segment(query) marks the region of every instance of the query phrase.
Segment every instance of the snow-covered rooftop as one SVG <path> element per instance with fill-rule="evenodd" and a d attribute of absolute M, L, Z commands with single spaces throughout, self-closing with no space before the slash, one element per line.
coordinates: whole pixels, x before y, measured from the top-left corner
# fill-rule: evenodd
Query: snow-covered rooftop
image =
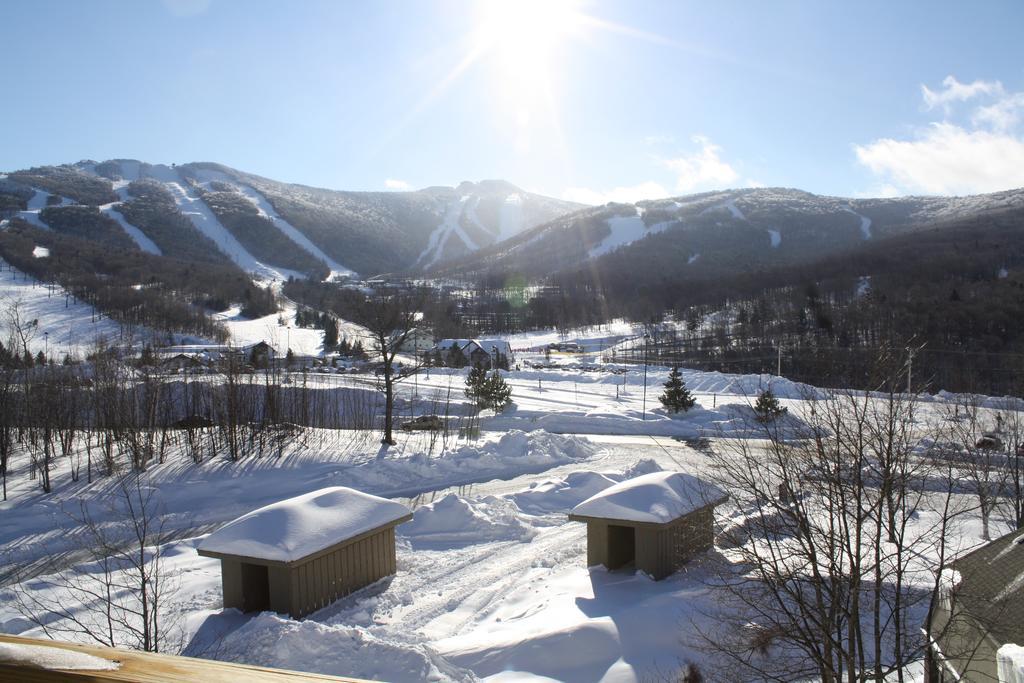
<path fill-rule="evenodd" d="M 691 475 L 677 472 L 661 471 L 647 474 L 621 482 L 600 492 L 577 505 L 570 513 L 575 516 L 603 518 L 625 521 L 661 524 L 670 522 L 712 503 L 720 502 L 727 496 L 720 488 Z"/>
<path fill-rule="evenodd" d="M 311 555 L 353 537 L 410 516 L 412 511 L 400 503 L 345 487 L 328 487 L 265 506 L 236 519 L 209 535 L 199 546 L 200 551 L 286 562 L 291 562 Z"/>

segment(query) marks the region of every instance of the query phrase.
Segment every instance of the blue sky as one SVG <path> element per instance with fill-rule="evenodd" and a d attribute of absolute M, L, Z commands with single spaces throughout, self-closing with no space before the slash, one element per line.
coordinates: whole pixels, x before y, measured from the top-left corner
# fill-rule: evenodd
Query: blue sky
<path fill-rule="evenodd" d="M 983 192 L 1024 185 L 1024 2 L 718 2 L 592 1 L 376 0 L 372 2 L 219 0 L 8 0 L 0 4 L 5 60 L 0 79 L 5 101 L 0 111 L 0 169 L 125 156 L 155 162 L 215 161 L 284 181 L 350 190 L 394 189 L 499 177 L 549 195 L 595 202 L 764 184 L 842 195 Z"/>

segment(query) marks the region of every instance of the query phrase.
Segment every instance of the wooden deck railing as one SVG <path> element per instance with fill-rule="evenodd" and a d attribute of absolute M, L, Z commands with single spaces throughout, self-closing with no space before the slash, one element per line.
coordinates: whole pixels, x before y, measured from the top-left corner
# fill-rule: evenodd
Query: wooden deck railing
<path fill-rule="evenodd" d="M 298 672 L 193 658 L 66 643 L 57 641 L 34 639 L 0 634 L 0 644 L 11 644 L 63 649 L 117 662 L 119 666 L 113 670 L 63 670 L 45 669 L 23 664 L 11 664 L 0 660 L 0 682 L 15 681 L 20 683 L 81 682 L 99 683 L 118 682 L 149 683 L 199 683 L 298 683 L 302 682 L 367 683 L 356 679 Z"/>

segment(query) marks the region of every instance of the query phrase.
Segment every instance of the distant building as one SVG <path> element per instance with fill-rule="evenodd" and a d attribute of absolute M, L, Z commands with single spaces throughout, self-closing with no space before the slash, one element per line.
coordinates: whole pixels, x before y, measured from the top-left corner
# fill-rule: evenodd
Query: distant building
<path fill-rule="evenodd" d="M 587 523 L 587 566 L 602 565 L 609 569 L 632 568 L 643 571 L 656 579 L 665 578 L 676 571 L 692 558 L 713 546 L 714 508 L 728 499 L 726 494 L 715 486 L 690 475 L 676 472 L 654 472 L 615 484 L 576 506 L 569 515 L 569 520 Z"/>
<path fill-rule="evenodd" d="M 444 364 L 450 366 L 454 364 L 450 362 L 453 348 L 457 350 L 464 360 L 464 364 L 471 367 L 479 365 L 487 369 L 499 365 L 499 356 L 504 356 L 507 360 L 508 367 L 514 363 L 514 358 L 510 344 L 504 340 L 447 339 L 443 339 L 434 346 L 433 354 L 439 354 Z"/>
<path fill-rule="evenodd" d="M 419 355 L 431 350 L 435 347 L 435 339 L 433 335 L 426 330 L 417 328 L 410 331 L 404 340 L 399 350 L 404 353 L 407 353 Z"/>
<path fill-rule="evenodd" d="M 512 367 L 515 363 L 515 359 L 510 342 L 506 340 L 496 339 L 482 339 L 477 342 L 484 350 L 490 354 L 494 364 L 499 364 L 499 356 L 503 356 L 506 361 L 507 367 Z"/>
<path fill-rule="evenodd" d="M 221 559 L 224 608 L 234 607 L 246 612 L 270 610 L 301 618 L 396 571 L 395 526 L 413 518 L 411 511 L 400 503 L 344 487 L 330 487 L 265 506 L 230 522 L 204 539 L 198 549 L 199 555 Z"/>
<path fill-rule="evenodd" d="M 926 683 L 946 683 L 952 681 L 1002 681 L 997 672 L 997 650 L 1008 644 L 1024 644 L 1024 530 L 1016 530 L 956 559 L 946 571 L 950 578 L 940 589 L 931 606 L 927 623 L 928 641 L 925 677 Z"/>
<path fill-rule="evenodd" d="M 205 363 L 197 354 L 179 353 L 178 354 L 168 357 L 160 362 L 160 367 L 166 371 L 177 371 L 205 367 Z"/>

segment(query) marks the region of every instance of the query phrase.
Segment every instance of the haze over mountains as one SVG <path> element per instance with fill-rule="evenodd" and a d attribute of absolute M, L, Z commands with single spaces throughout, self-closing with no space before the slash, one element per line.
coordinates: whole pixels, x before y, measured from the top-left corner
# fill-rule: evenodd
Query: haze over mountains
<path fill-rule="evenodd" d="M 119 247 L 134 244 L 143 251 L 191 260 L 228 260 L 261 278 L 282 279 L 291 276 L 359 273 L 363 276 L 428 267 L 491 245 L 583 206 L 530 193 L 504 181 L 493 180 L 405 192 L 343 192 L 278 182 L 213 163 L 194 163 L 175 166 L 155 165 L 133 160 L 112 160 L 99 163 L 91 161 L 11 172 L 0 181 L 0 210 L 36 226 L 93 238 Z"/>
<path fill-rule="evenodd" d="M 756 269 L 804 263 L 956 221 L 1006 211 L 1024 211 L 1024 189 L 966 197 L 910 197 L 878 199 L 856 199 L 822 196 L 783 187 L 723 191 L 585 209 L 524 232 L 500 244 L 476 252 L 438 269 L 442 273 L 463 275 L 512 272 L 530 277 L 542 277 L 577 268 L 623 270 L 628 266 L 641 270 L 657 266 L 694 275 L 724 275 Z"/>
<path fill-rule="evenodd" d="M 986 230 L 984 216 L 1024 213 L 1024 189 L 965 197 L 839 198 L 780 188 L 728 190 L 625 204 L 590 207 L 527 192 L 508 182 L 495 180 L 401 192 L 348 192 L 284 183 L 209 162 L 169 166 L 130 160 L 110 160 L 13 171 L 0 178 L 0 216 L 10 225 L 30 225 L 118 249 L 137 250 L 186 262 L 235 266 L 261 280 L 399 273 L 464 278 L 593 279 L 596 286 L 631 291 L 646 283 L 668 285 L 812 264 L 847 253 L 867 258 L 894 239 L 931 240 L 944 229 L 974 221 L 979 235 Z M 997 245 L 987 258 L 998 260 L 1005 251 Z M 992 262 L 992 270 L 1008 265 Z"/>

